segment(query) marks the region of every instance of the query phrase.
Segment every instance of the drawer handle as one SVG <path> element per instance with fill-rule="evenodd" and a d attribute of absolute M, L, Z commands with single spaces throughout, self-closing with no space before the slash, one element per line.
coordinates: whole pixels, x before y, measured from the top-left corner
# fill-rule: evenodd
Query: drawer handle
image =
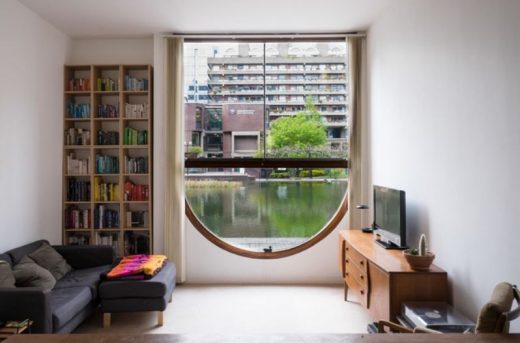
<path fill-rule="evenodd" d="M 347 272 L 345 272 L 345 276 L 348 276 L 350 274 Z"/>
<path fill-rule="evenodd" d="M 344 249 L 347 251 L 349 251 L 349 248 L 347 247 Z"/>
<path fill-rule="evenodd" d="M 364 265 L 364 261 L 360 261 L 360 264 L 363 265 Z"/>
<path fill-rule="evenodd" d="M 360 279 L 363 280 L 364 278 L 364 276 L 362 275 L 360 275 Z"/>
<path fill-rule="evenodd" d="M 349 263 L 349 260 L 347 259 L 346 258 L 345 263 Z"/>
<path fill-rule="evenodd" d="M 360 290 L 360 292 L 363 296 L 364 294 L 364 290 Z"/>

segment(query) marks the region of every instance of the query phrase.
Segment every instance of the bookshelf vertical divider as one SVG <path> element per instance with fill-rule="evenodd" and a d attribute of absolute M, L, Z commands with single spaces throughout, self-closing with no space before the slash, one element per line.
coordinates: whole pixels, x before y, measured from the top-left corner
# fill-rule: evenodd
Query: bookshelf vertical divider
<path fill-rule="evenodd" d="M 153 71 L 150 65 L 65 65 L 64 70 L 64 131 L 63 144 L 62 235 L 63 243 L 69 245 L 112 245 L 119 256 L 131 254 L 153 252 L 153 131 Z"/>

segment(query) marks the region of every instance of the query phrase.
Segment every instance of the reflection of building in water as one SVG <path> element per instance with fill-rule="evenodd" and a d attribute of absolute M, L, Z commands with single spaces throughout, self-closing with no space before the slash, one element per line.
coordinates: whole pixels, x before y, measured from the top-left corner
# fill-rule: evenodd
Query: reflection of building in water
<path fill-rule="evenodd" d="M 252 194 L 248 194 L 248 191 L 246 187 L 241 187 L 232 191 L 232 207 L 231 220 L 234 225 L 240 225 L 254 230 L 247 230 L 250 231 L 257 231 L 259 230 L 254 228 L 258 228 L 261 221 L 261 207 L 255 202 L 251 198 Z M 265 233 L 255 232 L 255 235 L 261 234 L 265 235 Z"/>

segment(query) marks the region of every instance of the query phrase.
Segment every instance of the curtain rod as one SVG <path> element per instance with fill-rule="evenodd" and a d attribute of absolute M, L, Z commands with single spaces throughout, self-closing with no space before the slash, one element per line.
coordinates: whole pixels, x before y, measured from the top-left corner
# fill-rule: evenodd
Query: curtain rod
<path fill-rule="evenodd" d="M 222 34 L 200 33 L 192 33 L 194 34 L 186 33 L 185 34 L 179 33 L 168 33 L 161 35 L 166 38 L 172 38 L 176 37 L 188 39 L 232 39 L 230 40 L 239 39 L 267 39 L 271 38 L 282 39 L 305 39 L 314 38 L 318 39 L 333 38 L 358 37 L 366 37 L 366 32 L 348 32 L 346 33 L 304 33 L 300 34 L 296 33 L 283 33 L 279 34 L 275 33 L 243 34 Z"/>

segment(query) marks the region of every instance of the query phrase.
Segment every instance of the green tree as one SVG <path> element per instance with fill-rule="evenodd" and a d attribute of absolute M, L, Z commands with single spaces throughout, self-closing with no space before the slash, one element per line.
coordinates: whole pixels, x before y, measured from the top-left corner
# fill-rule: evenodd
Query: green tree
<path fill-rule="evenodd" d="M 268 139 L 268 146 L 270 150 L 270 154 L 276 156 L 301 157 L 313 157 L 313 151 L 317 148 L 323 148 L 327 141 L 326 130 L 322 124 L 321 117 L 315 106 L 311 97 L 306 97 L 305 111 L 298 112 L 294 116 L 281 118 L 273 121 Z"/>

